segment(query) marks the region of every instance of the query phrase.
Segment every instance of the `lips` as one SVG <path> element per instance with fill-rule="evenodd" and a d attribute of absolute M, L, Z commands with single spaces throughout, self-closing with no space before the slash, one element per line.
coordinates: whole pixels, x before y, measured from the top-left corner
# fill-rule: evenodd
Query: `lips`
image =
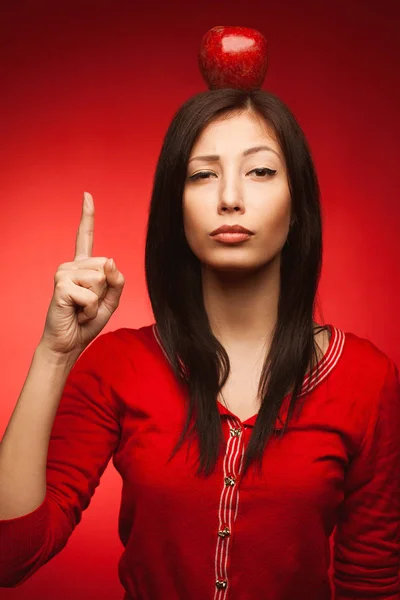
<path fill-rule="evenodd" d="M 255 234 L 251 231 L 239 225 L 235 225 L 231 226 L 227 225 L 224 225 L 211 232 L 211 236 L 217 235 L 221 233 L 245 233 L 249 235 Z"/>

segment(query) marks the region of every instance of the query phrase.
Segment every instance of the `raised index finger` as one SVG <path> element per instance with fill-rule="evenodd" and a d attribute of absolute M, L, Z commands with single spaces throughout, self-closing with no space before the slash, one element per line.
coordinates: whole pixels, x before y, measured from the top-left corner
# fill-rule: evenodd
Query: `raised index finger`
<path fill-rule="evenodd" d="M 92 256 L 94 229 L 94 204 L 93 199 L 90 193 L 84 191 L 83 198 L 84 198 L 83 202 L 81 219 L 77 233 L 76 239 L 75 254 L 74 260 L 88 258 Z"/>

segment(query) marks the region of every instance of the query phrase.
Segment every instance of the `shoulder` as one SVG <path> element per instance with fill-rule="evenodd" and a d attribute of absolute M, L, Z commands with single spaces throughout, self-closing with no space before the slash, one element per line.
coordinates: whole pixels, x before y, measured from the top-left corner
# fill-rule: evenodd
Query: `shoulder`
<path fill-rule="evenodd" d="M 154 324 L 133 328 L 124 327 L 101 333 L 92 341 L 85 351 L 92 354 L 109 349 L 111 351 L 119 350 L 123 352 L 130 351 L 143 351 L 154 348 L 155 339 L 153 331 Z"/>
<path fill-rule="evenodd" d="M 153 333 L 154 323 L 152 324 L 143 326 L 136 328 L 125 327 L 116 329 L 103 334 L 103 337 L 108 337 L 107 343 L 116 344 L 126 349 L 129 348 L 141 349 L 145 350 L 147 348 L 149 349 L 154 347 L 155 338 Z"/>
<path fill-rule="evenodd" d="M 341 355 L 334 370 L 334 375 L 328 381 L 328 391 L 337 401 L 335 410 L 341 424 L 348 434 L 348 439 L 356 440 L 353 448 L 361 448 L 363 439 L 365 441 L 377 423 L 382 423 L 383 417 L 388 425 L 388 429 L 397 430 L 396 437 L 400 424 L 400 385 L 398 369 L 393 359 L 376 343 L 367 336 L 363 336 L 353 331 L 348 331 L 335 328 L 336 339 L 344 339 Z"/>
<path fill-rule="evenodd" d="M 375 391 L 382 388 L 387 378 L 394 378 L 398 377 L 398 369 L 392 357 L 367 336 L 363 336 L 353 331 L 348 331 L 342 330 L 336 327 L 336 331 L 343 335 L 344 341 L 341 359 L 339 362 L 341 370 L 350 384 L 352 383 L 362 387 L 364 386 L 370 390 L 375 389 Z"/>
<path fill-rule="evenodd" d="M 100 334 L 91 344 L 86 350 L 87 356 L 87 360 L 96 360 L 100 358 L 101 362 L 108 361 L 121 367 L 126 366 L 138 371 L 140 367 L 146 370 L 156 367 L 165 362 L 164 355 L 157 340 L 154 329 L 154 323 L 136 328 L 123 327 Z"/>

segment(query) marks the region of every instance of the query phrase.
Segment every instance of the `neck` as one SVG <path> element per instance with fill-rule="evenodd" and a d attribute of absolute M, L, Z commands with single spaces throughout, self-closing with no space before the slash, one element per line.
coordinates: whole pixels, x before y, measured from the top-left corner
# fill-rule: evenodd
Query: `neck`
<path fill-rule="evenodd" d="M 277 321 L 277 316 L 280 286 L 280 256 L 256 271 L 217 271 L 203 266 L 202 275 L 202 282 L 204 303 L 212 331 L 217 339 L 226 347 L 232 347 L 239 344 L 252 346 L 265 344 L 270 340 Z"/>

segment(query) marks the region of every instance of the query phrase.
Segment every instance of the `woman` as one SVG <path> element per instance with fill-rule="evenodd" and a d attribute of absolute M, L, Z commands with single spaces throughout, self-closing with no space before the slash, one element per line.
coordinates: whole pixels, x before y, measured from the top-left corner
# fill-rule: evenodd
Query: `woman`
<path fill-rule="evenodd" d="M 52 417 L 47 416 L 48 449 L 34 503 L 20 501 L 14 479 L 8 476 L 21 449 L 23 407 L 14 414 L 0 450 L 0 480 L 5 508 L 0 516 L 0 586 L 19 586 L 64 547 L 91 499 L 110 458 L 124 481 L 118 529 L 124 548 L 118 569 L 126 600 L 289 599 L 327 600 L 331 598 L 329 537 L 336 526 L 334 566 L 335 598 L 395 598 L 400 593 L 399 576 L 400 420 L 398 371 L 393 361 L 369 341 L 330 325 L 319 326 L 313 319 L 322 255 L 320 199 L 316 174 L 304 134 L 287 106 L 270 92 L 224 89 L 200 93 L 187 101 L 176 114 L 166 134 L 156 170 L 146 240 L 146 278 L 156 323 L 138 329 L 124 328 L 101 335 L 82 354 L 82 348 L 95 338 L 117 307 L 125 279 L 105 258 L 91 258 L 93 203 L 84 208 L 74 262 L 62 264 L 55 279 L 59 284 L 33 364 L 30 382 L 18 402 L 27 409 L 33 406 L 35 374 L 49 372 L 47 393 L 40 396 L 52 399 Z M 78 333 L 75 337 L 55 328 L 67 311 L 59 299 L 62 294 Z M 243 226 L 249 233 L 234 237 L 214 233 L 222 226 Z"/>

